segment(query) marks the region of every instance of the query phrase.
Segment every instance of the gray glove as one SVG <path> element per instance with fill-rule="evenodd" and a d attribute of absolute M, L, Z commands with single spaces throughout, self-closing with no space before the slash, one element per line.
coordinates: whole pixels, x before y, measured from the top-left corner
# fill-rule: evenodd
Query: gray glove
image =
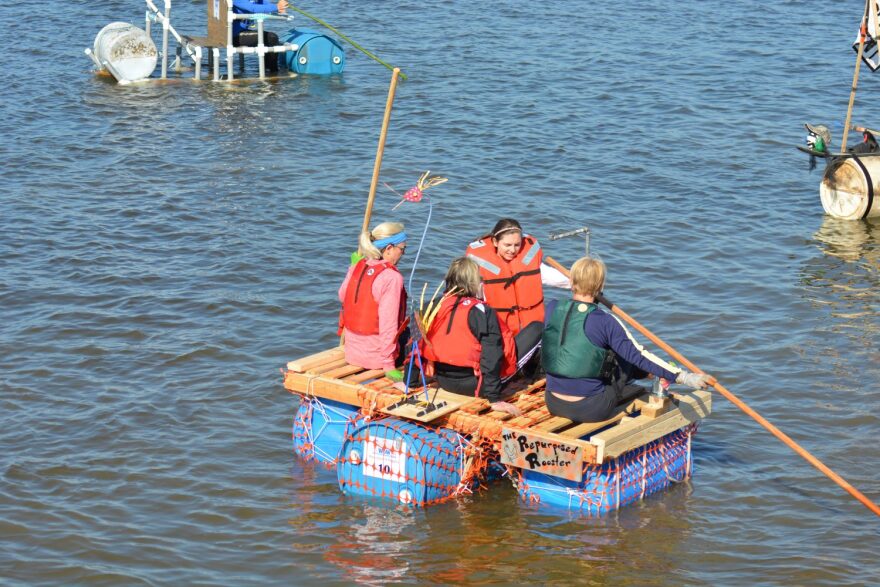
<path fill-rule="evenodd" d="M 702 373 L 693 373 L 683 370 L 676 376 L 676 382 L 690 388 L 701 389 L 707 389 L 709 382 L 709 376 Z"/>

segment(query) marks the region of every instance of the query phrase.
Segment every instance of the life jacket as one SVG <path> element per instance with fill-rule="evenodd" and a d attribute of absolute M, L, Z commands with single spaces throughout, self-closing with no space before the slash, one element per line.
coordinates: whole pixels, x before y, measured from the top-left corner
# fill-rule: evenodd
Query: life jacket
<path fill-rule="evenodd" d="M 575 379 L 590 378 L 602 378 L 606 376 L 605 370 L 610 366 L 606 362 L 613 359 L 613 353 L 592 343 L 584 333 L 584 325 L 588 315 L 598 308 L 596 304 L 566 300 L 558 303 L 546 323 L 542 338 L 542 362 L 547 373 L 556 376 Z"/>
<path fill-rule="evenodd" d="M 543 255 L 539 243 L 531 236 L 523 234 L 523 245 L 517 256 L 510 262 L 504 261 L 498 254 L 489 237 L 470 243 L 465 254 L 479 265 L 484 287 L 484 294 L 488 305 L 498 312 L 500 320 L 516 335 L 531 322 L 544 320 L 543 290 L 540 272 L 540 267 Z"/>
<path fill-rule="evenodd" d="M 385 270 L 399 271 L 392 263 L 384 262 L 368 266 L 366 259 L 361 259 L 354 267 L 345 292 L 342 310 L 340 314 L 340 334 L 343 328 L 358 334 L 371 335 L 379 333 L 379 305 L 372 292 L 372 286 L 378 276 Z M 405 289 L 401 286 L 400 306 L 398 318 L 399 325 L 405 321 L 407 296 Z"/>
<path fill-rule="evenodd" d="M 442 301 L 438 312 L 420 344 L 420 349 L 423 359 L 461 367 L 471 367 L 479 382 L 474 394 L 479 396 L 482 380 L 480 362 L 482 351 L 481 343 L 472 333 L 468 324 L 469 313 L 479 304 L 485 303 L 476 298 L 450 296 Z M 500 375 L 503 379 L 516 373 L 517 362 L 516 348 L 513 334 L 499 321 L 501 329 L 503 352 L 504 356 Z"/>

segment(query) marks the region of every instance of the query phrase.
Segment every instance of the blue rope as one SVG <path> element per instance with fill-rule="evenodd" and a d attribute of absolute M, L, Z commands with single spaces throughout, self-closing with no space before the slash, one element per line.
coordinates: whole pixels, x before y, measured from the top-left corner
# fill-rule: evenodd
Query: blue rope
<path fill-rule="evenodd" d="M 431 220 L 433 205 L 430 196 L 425 195 L 425 199 L 428 200 L 429 207 L 429 211 L 424 230 L 418 247 L 409 278 L 407 287 L 408 291 L 412 292 L 412 282 L 414 274 L 420 255 Z"/>
<path fill-rule="evenodd" d="M 409 394 L 409 383 L 413 365 L 417 360 L 426 401 L 429 399 L 426 380 L 419 350 L 415 334 L 418 333 L 418 328 L 412 328 L 411 333 L 412 349 L 405 384 L 405 394 Z M 433 204 L 430 196 L 424 195 L 429 205 L 429 211 L 424 229 L 417 249 L 416 254 L 408 281 L 407 291 L 412 292 L 412 282 L 417 265 L 425 240 L 430 223 L 432 215 Z"/>

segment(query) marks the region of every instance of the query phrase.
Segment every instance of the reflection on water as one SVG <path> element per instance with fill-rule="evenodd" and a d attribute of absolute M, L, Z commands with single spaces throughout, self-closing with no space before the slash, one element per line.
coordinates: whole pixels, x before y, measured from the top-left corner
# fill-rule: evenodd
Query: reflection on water
<path fill-rule="evenodd" d="M 876 314 L 880 292 L 880 224 L 858 221 L 851 221 L 825 216 L 819 229 L 814 235 L 814 242 L 823 255 L 810 259 L 802 271 L 802 283 L 808 287 L 814 302 L 831 304 L 833 316 L 843 319 L 855 319 Z"/>
<path fill-rule="evenodd" d="M 825 215 L 812 241 L 822 254 L 808 259 L 801 271 L 801 282 L 806 291 L 806 297 L 815 307 L 827 306 L 827 318 L 816 329 L 826 335 L 813 338 L 814 349 L 820 353 L 816 356 L 829 358 L 838 371 L 857 370 L 865 373 L 880 366 L 880 353 L 875 346 L 880 332 L 880 272 L 880 224 L 875 222 L 842 220 Z M 824 347 L 830 342 L 828 336 L 848 339 L 845 352 Z"/>

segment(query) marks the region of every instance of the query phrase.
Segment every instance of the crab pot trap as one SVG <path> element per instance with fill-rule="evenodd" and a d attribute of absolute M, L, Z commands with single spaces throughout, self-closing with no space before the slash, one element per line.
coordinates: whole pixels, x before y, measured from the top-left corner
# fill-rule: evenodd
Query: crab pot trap
<path fill-rule="evenodd" d="M 283 385 L 302 400 L 294 420 L 293 441 L 296 454 L 334 467 L 342 492 L 416 506 L 440 503 L 489 484 L 502 466 L 527 505 L 567 508 L 588 515 L 599 515 L 633 503 L 691 475 L 691 443 L 697 424 L 711 413 L 711 392 L 699 390 L 659 397 L 632 385 L 612 416 L 602 423 L 578 423 L 549 413 L 544 402 L 544 380 L 514 384 L 514 395 L 507 400 L 520 410 L 521 416 L 495 411 L 487 400 L 450 393 L 431 383 L 407 396 L 378 370 L 366 370 L 345 362 L 343 348 L 334 348 L 287 363 Z"/>

